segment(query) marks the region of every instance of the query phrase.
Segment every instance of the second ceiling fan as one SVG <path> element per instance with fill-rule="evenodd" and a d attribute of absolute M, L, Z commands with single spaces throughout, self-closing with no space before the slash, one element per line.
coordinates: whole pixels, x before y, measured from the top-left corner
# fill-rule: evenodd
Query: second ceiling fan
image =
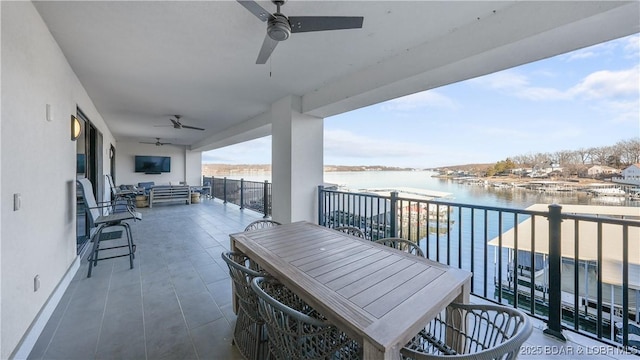
<path fill-rule="evenodd" d="M 277 7 L 276 13 L 271 14 L 253 0 L 236 0 L 243 6 L 262 21 L 268 21 L 267 33 L 259 53 L 256 64 L 265 64 L 278 43 L 287 39 L 291 33 L 333 30 L 352 29 L 357 29 L 362 28 L 363 21 L 363 17 L 345 16 L 292 16 L 288 17 L 280 12 L 280 8 L 287 0 L 271 0 Z"/>

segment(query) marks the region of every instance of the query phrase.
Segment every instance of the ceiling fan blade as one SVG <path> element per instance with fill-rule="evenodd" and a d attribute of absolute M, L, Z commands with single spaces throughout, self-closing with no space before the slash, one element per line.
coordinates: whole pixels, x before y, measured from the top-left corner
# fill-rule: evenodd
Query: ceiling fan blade
<path fill-rule="evenodd" d="M 262 21 L 264 22 L 268 20 L 271 15 L 268 11 L 263 8 L 258 4 L 254 1 L 250 0 L 237 0 L 237 2 L 241 4 L 243 6 Z"/>
<path fill-rule="evenodd" d="M 145 144 L 151 144 L 155 145 L 157 143 L 153 142 L 140 142 L 138 143 Z"/>
<path fill-rule="evenodd" d="M 265 38 L 256 61 L 256 64 L 265 64 L 268 59 L 278 43 L 278 41 L 274 40 L 267 34 Z"/>
<path fill-rule="evenodd" d="M 171 119 L 170 120 L 173 124 L 174 128 L 176 126 L 180 127 L 181 125 L 177 120 Z"/>
<path fill-rule="evenodd" d="M 355 29 L 362 28 L 363 22 L 363 17 L 353 17 L 331 16 L 290 16 L 289 21 L 291 25 L 291 33 L 332 30 Z"/>
<path fill-rule="evenodd" d="M 184 128 L 198 130 L 204 131 L 205 129 L 197 127 L 191 126 L 186 125 L 182 124 L 182 128 Z"/>

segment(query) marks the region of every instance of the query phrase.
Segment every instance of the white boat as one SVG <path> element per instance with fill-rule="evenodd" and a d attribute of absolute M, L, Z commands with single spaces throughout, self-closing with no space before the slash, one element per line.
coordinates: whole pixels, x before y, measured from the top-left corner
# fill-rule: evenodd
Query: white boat
<path fill-rule="evenodd" d="M 603 188 L 601 189 L 591 189 L 590 192 L 597 196 L 606 196 L 623 197 L 626 195 L 625 191 L 619 188 Z"/>

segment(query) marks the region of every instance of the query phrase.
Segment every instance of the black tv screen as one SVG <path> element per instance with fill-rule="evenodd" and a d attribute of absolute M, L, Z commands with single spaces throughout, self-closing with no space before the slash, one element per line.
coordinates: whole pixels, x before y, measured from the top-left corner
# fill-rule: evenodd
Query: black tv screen
<path fill-rule="evenodd" d="M 81 174 L 85 173 L 85 154 L 77 154 L 77 166 L 76 166 L 78 175 L 79 174 Z"/>
<path fill-rule="evenodd" d="M 135 172 L 154 173 L 171 172 L 171 158 L 162 156 L 135 156 Z"/>

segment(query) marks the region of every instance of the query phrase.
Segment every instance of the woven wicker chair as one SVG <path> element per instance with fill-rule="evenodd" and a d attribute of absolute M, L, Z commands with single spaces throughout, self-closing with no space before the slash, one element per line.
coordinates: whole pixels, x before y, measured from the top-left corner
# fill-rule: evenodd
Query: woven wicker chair
<path fill-rule="evenodd" d="M 266 228 L 277 226 L 282 224 L 278 222 L 271 220 L 257 220 L 247 225 L 247 226 L 244 231 L 248 231 Z"/>
<path fill-rule="evenodd" d="M 257 276 L 252 282 L 252 287 L 259 299 L 259 311 L 265 322 L 269 337 L 269 348 L 271 357 L 278 360 L 343 359 L 360 359 L 362 354 L 356 341 L 352 340 L 330 323 L 320 314 L 308 305 L 294 293 L 277 281 Z"/>
<path fill-rule="evenodd" d="M 334 228 L 334 229 L 348 234 L 354 236 L 365 239 L 365 235 L 363 231 L 356 227 L 352 226 L 342 226 Z"/>
<path fill-rule="evenodd" d="M 423 360 L 428 359 L 513 359 L 517 357 L 520 347 L 532 333 L 532 326 L 527 316 L 517 309 L 498 305 L 466 305 L 454 303 L 450 305 L 413 338 L 401 351 L 403 359 Z"/>
<path fill-rule="evenodd" d="M 389 238 L 385 238 L 376 240 L 375 242 L 407 252 L 421 257 L 425 256 L 423 251 L 419 248 L 417 244 L 408 240 L 403 239 L 399 238 L 391 237 Z"/>
<path fill-rule="evenodd" d="M 251 288 L 251 282 L 253 278 L 266 275 L 262 272 L 257 271 L 258 267 L 256 264 L 243 254 L 232 252 L 223 252 L 222 257 L 229 267 L 230 275 L 234 284 L 238 303 L 237 316 L 234 332 L 234 342 L 245 359 L 264 359 L 268 353 L 266 333 L 264 327 L 264 322 L 259 313 L 258 308 L 258 300 L 256 294 Z"/>

